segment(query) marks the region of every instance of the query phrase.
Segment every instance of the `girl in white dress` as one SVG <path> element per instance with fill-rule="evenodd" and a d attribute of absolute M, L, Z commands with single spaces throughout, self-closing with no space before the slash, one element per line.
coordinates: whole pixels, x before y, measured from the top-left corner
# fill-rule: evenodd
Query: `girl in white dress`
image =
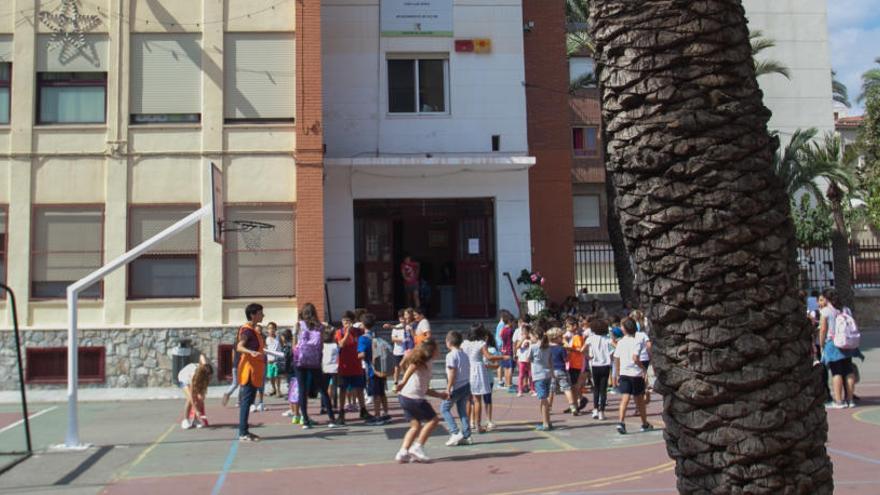
<path fill-rule="evenodd" d="M 490 354 L 486 343 L 489 333 L 482 324 L 473 324 L 466 339 L 461 345 L 461 349 L 467 356 L 470 362 L 470 384 L 472 397 L 469 406 L 469 412 L 472 428 L 481 434 L 486 431 L 481 424 L 482 418 L 482 404 L 485 394 L 491 394 L 491 378 L 489 370 L 486 365 L 488 361 L 499 361 L 505 358 L 500 355 L 494 356 Z"/>

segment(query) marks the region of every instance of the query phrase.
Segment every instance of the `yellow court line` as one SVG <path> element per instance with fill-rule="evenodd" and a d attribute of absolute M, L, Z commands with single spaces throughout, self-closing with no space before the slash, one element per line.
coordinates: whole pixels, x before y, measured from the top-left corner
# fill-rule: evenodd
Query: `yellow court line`
<path fill-rule="evenodd" d="M 118 474 L 114 476 L 110 483 L 111 484 L 117 481 L 124 479 L 131 471 L 135 467 L 141 462 L 160 444 L 164 441 L 177 426 L 176 424 L 173 424 L 163 433 L 149 446 L 140 454 L 122 471 Z"/>
<path fill-rule="evenodd" d="M 577 448 L 571 445 L 557 437 L 547 432 L 543 431 L 536 431 L 539 435 L 549 440 L 553 443 L 562 448 L 563 450 L 568 451 L 578 450 Z"/>
<path fill-rule="evenodd" d="M 866 413 L 876 411 L 874 410 L 880 409 L 880 407 L 870 407 L 865 409 L 862 409 L 852 415 L 853 419 L 857 421 L 861 422 L 875 426 L 880 426 L 876 422 L 872 422 L 864 419 L 861 416 Z"/>
<path fill-rule="evenodd" d="M 497 492 L 492 495 L 517 495 L 540 492 L 544 492 L 587 485 L 588 486 L 596 485 L 601 483 L 608 484 L 616 482 L 627 481 L 633 477 L 648 474 L 658 473 L 675 465 L 674 460 L 670 462 L 644 469 L 614 476 L 563 484 L 553 485 L 523 490 L 507 492 Z"/>

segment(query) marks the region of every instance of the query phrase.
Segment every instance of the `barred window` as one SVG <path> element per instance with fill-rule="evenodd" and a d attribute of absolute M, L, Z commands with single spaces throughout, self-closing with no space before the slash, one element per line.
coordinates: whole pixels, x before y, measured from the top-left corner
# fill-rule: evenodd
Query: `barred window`
<path fill-rule="evenodd" d="M 226 298 L 265 297 L 294 297 L 295 290 L 295 206 L 291 205 L 251 205 L 243 206 L 235 205 L 226 207 L 226 219 L 230 222 L 234 220 L 248 220 L 261 222 L 273 225 L 273 229 L 245 231 L 233 231 L 224 233 L 224 293 Z"/>
<path fill-rule="evenodd" d="M 199 234 L 198 223 L 172 237 L 163 241 L 146 253 L 132 262 L 129 267 L 129 299 L 157 298 L 194 298 L 199 296 Z M 145 241 L 198 209 L 199 205 L 142 205 L 131 207 L 129 215 L 129 250 Z"/>
<path fill-rule="evenodd" d="M 67 286 L 86 276 L 103 265 L 103 208 L 93 206 L 56 206 L 48 207 L 34 206 L 34 226 L 31 271 L 31 296 L 35 298 L 65 298 Z M 101 298 L 102 284 L 99 282 L 81 291 L 80 296 L 86 298 Z"/>

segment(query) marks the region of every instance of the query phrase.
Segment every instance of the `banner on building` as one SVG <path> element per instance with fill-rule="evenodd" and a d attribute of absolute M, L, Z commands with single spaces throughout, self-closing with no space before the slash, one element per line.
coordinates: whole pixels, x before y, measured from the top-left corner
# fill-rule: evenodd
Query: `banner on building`
<path fill-rule="evenodd" d="M 381 35 L 387 37 L 430 36 L 441 37 L 453 37 L 453 0 L 381 0 Z"/>

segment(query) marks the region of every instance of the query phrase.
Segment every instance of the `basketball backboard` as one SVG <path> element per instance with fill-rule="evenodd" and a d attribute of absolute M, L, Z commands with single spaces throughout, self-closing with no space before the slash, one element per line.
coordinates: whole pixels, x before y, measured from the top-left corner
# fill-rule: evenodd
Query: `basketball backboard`
<path fill-rule="evenodd" d="M 219 167 L 212 162 L 211 165 L 211 176 L 212 198 L 213 212 L 212 216 L 213 236 L 215 243 L 223 244 L 223 226 L 225 222 L 225 207 L 223 199 L 224 197 L 223 174 Z"/>

